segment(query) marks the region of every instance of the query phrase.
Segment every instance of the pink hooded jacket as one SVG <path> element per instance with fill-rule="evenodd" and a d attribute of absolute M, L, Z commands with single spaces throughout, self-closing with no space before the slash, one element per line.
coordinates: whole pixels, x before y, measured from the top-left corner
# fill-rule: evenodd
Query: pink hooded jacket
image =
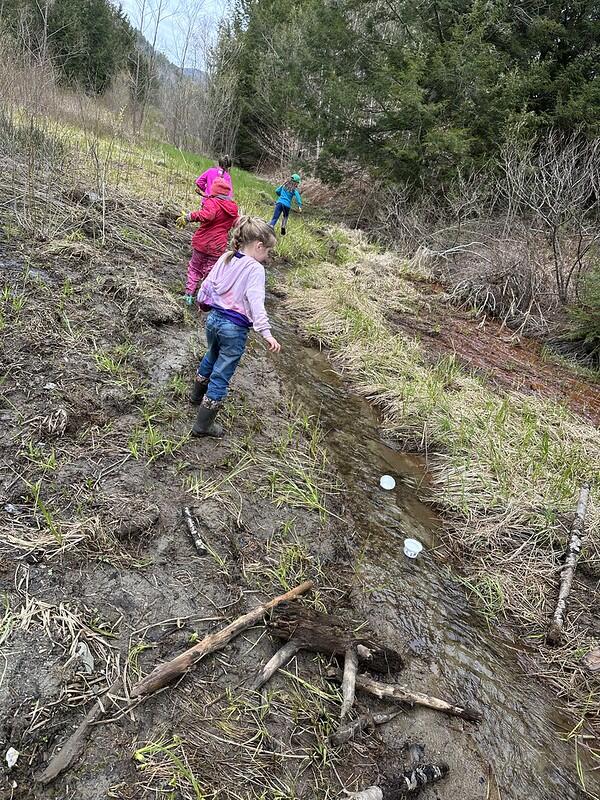
<path fill-rule="evenodd" d="M 232 311 L 246 318 L 255 330 L 267 339 L 271 336 L 270 323 L 265 308 L 265 269 L 256 259 L 239 252 L 228 259 L 228 254 L 224 254 L 217 262 L 201 286 L 197 296 L 197 303 L 219 310 Z"/>
<path fill-rule="evenodd" d="M 195 182 L 196 185 L 204 194 L 209 195 L 211 194 L 212 184 L 215 179 L 220 178 L 226 182 L 231 188 L 232 184 L 231 176 L 218 165 L 207 170 L 198 177 Z"/>

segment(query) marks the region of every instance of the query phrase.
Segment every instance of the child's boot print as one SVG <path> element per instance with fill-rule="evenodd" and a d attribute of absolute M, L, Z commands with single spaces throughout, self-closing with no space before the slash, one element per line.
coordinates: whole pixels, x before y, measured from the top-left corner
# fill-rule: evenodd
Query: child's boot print
<path fill-rule="evenodd" d="M 195 405 L 199 404 L 205 395 L 209 382 L 209 378 L 196 374 L 190 395 L 190 402 Z"/>
<path fill-rule="evenodd" d="M 190 435 L 195 437 L 208 436 L 220 438 L 224 435 L 224 429 L 214 421 L 222 405 L 221 401 L 215 401 L 205 396 L 202 401 L 194 424 Z"/>

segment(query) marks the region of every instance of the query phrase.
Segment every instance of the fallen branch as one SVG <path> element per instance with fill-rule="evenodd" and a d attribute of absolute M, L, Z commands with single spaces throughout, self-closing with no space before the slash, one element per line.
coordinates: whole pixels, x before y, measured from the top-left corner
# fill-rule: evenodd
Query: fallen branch
<path fill-rule="evenodd" d="M 300 644 L 294 640 L 290 640 L 277 651 L 273 656 L 256 675 L 249 688 L 256 690 L 260 689 L 274 674 L 278 670 L 289 662 L 292 657 L 297 653 L 300 648 Z"/>
<path fill-rule="evenodd" d="M 270 617 L 267 623 L 272 634 L 285 640 L 294 639 L 299 641 L 302 649 L 333 655 L 345 655 L 351 647 L 355 649 L 360 664 L 368 670 L 382 673 L 395 672 L 402 668 L 403 661 L 399 653 L 376 642 L 356 623 L 335 615 L 318 612 L 313 609 L 302 606 L 285 605 L 280 607 Z M 360 627 L 360 635 L 353 633 Z"/>
<path fill-rule="evenodd" d="M 199 533 L 198 527 L 189 507 L 184 507 L 183 514 L 188 530 L 192 538 L 195 548 L 199 555 L 207 555 L 208 549 L 201 537 Z"/>
<path fill-rule="evenodd" d="M 361 674 L 356 676 L 356 686 L 360 689 L 381 699 L 388 699 L 407 704 L 424 706 L 453 716 L 457 716 L 468 721 L 479 721 L 482 717 L 481 713 L 473 709 L 452 704 L 438 698 L 410 690 L 406 687 L 394 684 L 385 684 Z"/>
<path fill-rule="evenodd" d="M 105 701 L 110 700 L 110 695 L 120 690 L 122 686 L 122 681 L 120 677 L 112 685 L 107 692 L 97 699 L 94 705 L 84 718 L 78 727 L 65 743 L 57 754 L 51 760 L 46 768 L 36 777 L 36 781 L 44 785 L 51 783 L 59 775 L 70 767 L 80 756 L 85 744 L 90 729 L 94 724 L 105 712 Z"/>
<path fill-rule="evenodd" d="M 313 585 L 313 581 L 307 581 L 299 586 L 261 605 L 237 619 L 220 631 L 208 635 L 202 641 L 170 661 L 159 665 L 147 676 L 133 687 L 131 693 L 133 697 L 149 694 L 167 685 L 193 668 L 196 663 L 206 655 L 223 647 L 240 633 L 260 620 L 267 612 L 283 602 L 294 599 L 310 590 Z"/>
<path fill-rule="evenodd" d="M 342 683 L 342 690 L 343 700 L 341 708 L 340 717 L 342 721 L 351 709 L 354 703 L 356 678 L 358 667 L 358 656 L 355 647 L 351 645 L 346 652 L 345 656 L 344 669 Z"/>
<path fill-rule="evenodd" d="M 586 482 L 581 488 L 574 519 L 570 529 L 570 535 L 564 567 L 561 572 L 559 596 L 553 618 L 549 628 L 546 640 L 549 645 L 558 645 L 562 637 L 568 598 L 570 593 L 579 556 L 584 532 L 584 523 L 590 491 L 590 485 Z"/>
<path fill-rule="evenodd" d="M 387 713 L 365 714 L 341 727 L 331 735 L 330 739 L 333 746 L 338 746 L 351 740 L 359 733 L 368 731 L 379 725 L 385 724 L 393 719 L 402 712 L 399 710 Z"/>

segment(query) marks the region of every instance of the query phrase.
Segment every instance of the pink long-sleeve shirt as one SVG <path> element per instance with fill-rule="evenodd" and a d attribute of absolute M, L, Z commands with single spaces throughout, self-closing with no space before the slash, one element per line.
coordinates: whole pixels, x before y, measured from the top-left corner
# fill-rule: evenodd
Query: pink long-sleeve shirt
<path fill-rule="evenodd" d="M 207 195 L 211 194 L 212 185 L 215 179 L 219 177 L 226 181 L 231 188 L 232 184 L 231 175 L 220 167 L 216 166 L 211 168 L 210 168 L 203 173 L 196 179 L 195 183 L 198 188 Z"/>
<path fill-rule="evenodd" d="M 271 336 L 270 323 L 265 308 L 265 270 L 262 264 L 250 256 L 239 252 L 229 259 L 227 252 L 217 262 L 201 285 L 197 298 L 198 303 L 218 310 L 231 311 L 247 320 L 257 332 L 266 338 Z"/>

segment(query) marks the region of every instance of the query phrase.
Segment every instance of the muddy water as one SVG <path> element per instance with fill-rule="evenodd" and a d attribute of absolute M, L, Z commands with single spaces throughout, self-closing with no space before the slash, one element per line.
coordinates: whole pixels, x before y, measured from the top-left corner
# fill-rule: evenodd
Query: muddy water
<path fill-rule="evenodd" d="M 578 787 L 572 746 L 558 737 L 575 724 L 561 714 L 555 699 L 543 685 L 522 673 L 514 643 L 488 631 L 487 626 L 470 608 L 461 586 L 452 580 L 448 567 L 430 553 L 440 523 L 432 512 L 417 499 L 416 485 L 423 479 L 423 466 L 419 460 L 393 450 L 380 439 L 377 417 L 369 404 L 349 393 L 323 354 L 302 344 L 289 326 L 277 319 L 283 347 L 277 363 L 285 382 L 308 409 L 319 415 L 336 469 L 342 474 L 357 532 L 354 544 L 360 554 L 360 577 L 373 591 L 363 611 L 392 644 L 417 654 L 435 667 L 436 680 L 427 690 L 479 708 L 485 713 L 482 723 L 466 726 L 479 754 L 489 764 L 503 800 L 572 800 L 586 796 Z M 411 536 L 426 544 L 426 551 L 416 562 L 405 558 L 402 546 L 404 538 Z M 396 478 L 397 488 L 389 493 L 379 488 L 379 477 L 388 472 Z M 591 777 L 587 782 L 588 791 L 598 790 Z"/>

